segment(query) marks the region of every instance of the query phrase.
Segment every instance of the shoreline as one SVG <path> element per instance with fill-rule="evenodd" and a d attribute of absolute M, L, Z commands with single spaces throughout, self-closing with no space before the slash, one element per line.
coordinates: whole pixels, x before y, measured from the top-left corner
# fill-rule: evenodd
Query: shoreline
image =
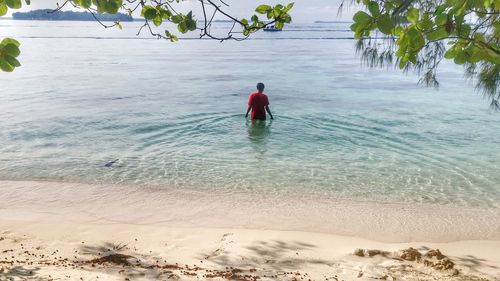
<path fill-rule="evenodd" d="M 32 278 L 39 280 L 149 280 L 153 279 L 204 280 L 333 280 L 437 280 L 499 280 L 500 272 L 500 209 L 457 208 L 410 204 L 379 203 L 289 196 L 267 197 L 254 194 L 237 194 L 171 189 L 146 189 L 133 186 L 77 184 L 48 182 L 0 181 L 0 273 L 15 279 Z M 432 255 L 438 248 L 441 259 Z"/>
<path fill-rule="evenodd" d="M 368 202 L 310 196 L 300 196 L 289 194 L 262 195 L 257 193 L 228 191 L 224 192 L 174 188 L 149 188 L 145 186 L 98 184 L 61 183 L 45 181 L 0 181 L 0 217 L 6 220 L 23 221 L 36 221 L 44 223 L 109 224 L 125 224 L 165 226 L 177 228 L 190 228 L 194 227 L 209 228 L 246 229 L 313 232 L 357 237 L 376 241 L 397 243 L 418 241 L 433 242 L 450 242 L 468 240 L 500 240 L 500 209 L 490 208 L 455 207 L 424 204 L 408 204 Z"/>

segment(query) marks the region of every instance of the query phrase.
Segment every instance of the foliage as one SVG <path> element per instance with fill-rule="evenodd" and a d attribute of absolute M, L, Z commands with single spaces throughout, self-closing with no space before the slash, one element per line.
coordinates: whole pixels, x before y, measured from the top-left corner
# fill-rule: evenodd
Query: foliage
<path fill-rule="evenodd" d="M 21 65 L 17 58 L 19 56 L 20 52 L 19 48 L 20 44 L 19 42 L 13 39 L 9 38 L 4 38 L 0 43 L 0 68 L 2 71 L 11 72 L 17 67 Z"/>
<path fill-rule="evenodd" d="M 362 60 L 371 67 L 385 67 L 394 63 L 405 71 L 413 70 L 422 75 L 421 82 L 429 86 L 439 86 L 436 76 L 437 67 L 443 58 L 453 60 L 455 64 L 465 66 L 465 75 L 474 81 L 477 89 L 485 94 L 491 101 L 493 106 L 498 108 L 500 96 L 500 23 L 499 19 L 500 11 L 500 0 L 354 0 L 365 7 L 365 11 L 358 11 L 353 17 L 354 23 L 351 27 L 358 39 L 358 49 L 362 54 Z"/>
<path fill-rule="evenodd" d="M 185 13 L 178 11 L 180 7 L 179 3 L 184 0 L 109 0 L 66 0 L 50 13 L 55 13 L 67 5 L 89 12 L 96 21 L 106 28 L 115 27 L 122 28 L 119 20 L 110 25 L 106 24 L 100 19 L 99 14 L 110 14 L 114 15 L 123 11 L 131 17 L 137 10 L 145 23 L 139 28 L 138 35 L 144 29 L 148 30 L 152 36 L 173 41 L 177 40 L 176 32 L 185 33 L 198 30 L 201 38 L 208 38 L 222 41 L 231 39 L 236 40 L 244 40 L 254 33 L 270 25 L 274 25 L 280 29 L 292 21 L 289 12 L 293 7 L 293 2 L 285 6 L 280 4 L 274 6 L 266 5 L 261 5 L 256 8 L 256 13 L 248 19 L 238 19 L 225 12 L 227 5 L 223 0 L 198 0 L 203 12 L 203 18 L 201 27 L 192 11 Z M 19 43 L 13 39 L 5 38 L 0 47 L 0 66 L 3 71 L 12 71 L 21 64 L 15 59 L 19 54 Z M 211 33 L 211 27 L 216 15 L 222 15 L 226 20 L 230 20 L 233 24 L 225 36 L 220 37 Z M 0 16 L 4 16 L 10 9 L 20 9 L 22 5 L 21 0 L 0 0 Z M 169 23 L 176 26 L 177 32 L 165 27 L 164 23 Z M 25 0 L 26 5 L 30 5 L 30 0 Z M 264 15 L 266 19 L 261 19 L 260 15 Z M 156 31 L 161 28 L 162 32 Z"/>

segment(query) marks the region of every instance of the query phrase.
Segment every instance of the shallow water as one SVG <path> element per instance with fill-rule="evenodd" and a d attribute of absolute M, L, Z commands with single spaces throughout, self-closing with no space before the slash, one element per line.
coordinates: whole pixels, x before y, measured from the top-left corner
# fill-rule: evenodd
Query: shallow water
<path fill-rule="evenodd" d="M 174 44 L 134 37 L 136 23 L 126 24 L 125 31 L 103 30 L 96 23 L 60 22 L 28 22 L 1 20 L 0 36 L 16 36 L 22 43 L 22 67 L 11 74 L 0 73 L 0 179 L 47 180 L 94 183 L 117 183 L 166 186 L 232 193 L 247 191 L 277 195 L 282 193 L 313 194 L 353 199 L 395 202 L 419 202 L 465 206 L 500 207 L 498 148 L 500 144 L 500 115 L 489 110 L 487 102 L 462 77 L 462 69 L 445 63 L 441 70 L 439 91 L 416 86 L 419 77 L 401 74 L 398 70 L 371 70 L 361 67 L 354 51 L 354 41 L 347 39 L 351 34 L 345 31 L 347 24 L 295 24 L 286 33 L 258 33 L 255 40 L 219 43 L 214 41 L 186 40 Z M 259 81 L 266 83 L 272 110 L 277 119 L 258 126 L 245 120 L 244 115 L 248 95 Z M 104 165 L 117 159 L 109 168 Z"/>

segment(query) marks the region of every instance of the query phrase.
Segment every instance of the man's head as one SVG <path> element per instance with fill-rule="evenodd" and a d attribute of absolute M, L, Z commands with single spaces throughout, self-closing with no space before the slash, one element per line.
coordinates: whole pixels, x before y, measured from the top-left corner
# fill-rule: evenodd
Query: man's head
<path fill-rule="evenodd" d="M 262 83 L 260 81 L 257 85 L 257 90 L 261 93 L 262 93 L 265 87 L 266 86 Z"/>

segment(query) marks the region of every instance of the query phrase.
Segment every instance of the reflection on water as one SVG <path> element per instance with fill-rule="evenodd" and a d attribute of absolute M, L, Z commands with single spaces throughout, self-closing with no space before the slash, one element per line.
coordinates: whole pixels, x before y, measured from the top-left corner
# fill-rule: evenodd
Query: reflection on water
<path fill-rule="evenodd" d="M 271 132 L 270 128 L 272 124 L 272 119 L 271 121 L 259 120 L 253 120 L 247 121 L 248 139 L 250 140 L 252 147 L 257 153 L 257 158 L 261 158 L 265 154 L 267 150 L 267 146 L 268 138 Z"/>

